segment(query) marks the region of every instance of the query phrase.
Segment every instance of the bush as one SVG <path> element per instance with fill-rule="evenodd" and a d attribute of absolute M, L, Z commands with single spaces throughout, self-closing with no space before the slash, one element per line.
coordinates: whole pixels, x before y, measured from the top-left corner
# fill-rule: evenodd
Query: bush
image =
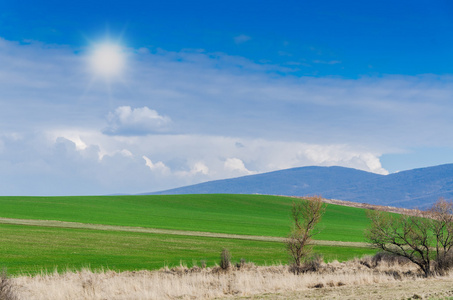
<path fill-rule="evenodd" d="M 246 260 L 243 258 L 241 258 L 240 262 L 236 263 L 236 267 L 238 270 L 242 268 L 246 265 Z"/>
<path fill-rule="evenodd" d="M 408 258 L 390 253 L 382 252 L 377 252 L 372 258 L 372 262 L 374 266 L 377 266 L 380 262 L 385 262 L 390 265 L 404 265 L 408 263 L 410 263 L 410 261 Z"/>
<path fill-rule="evenodd" d="M 408 258 L 390 253 L 384 252 L 379 252 L 372 256 L 366 256 L 362 257 L 359 261 L 360 264 L 365 266 L 371 269 L 375 268 L 382 263 L 386 263 L 389 265 L 405 265 L 411 262 Z"/>
<path fill-rule="evenodd" d="M 320 269 L 323 262 L 323 258 L 322 255 L 316 254 L 314 254 L 311 258 L 304 263 L 302 267 L 303 267 L 303 272 L 316 272 Z"/>
<path fill-rule="evenodd" d="M 207 266 L 206 260 L 201 260 L 200 262 L 202 270 L 203 268 L 204 270 Z"/>
<path fill-rule="evenodd" d="M 299 267 L 296 263 L 291 264 L 289 269 L 291 273 L 297 274 L 301 274 L 309 272 L 316 272 L 320 269 L 323 262 L 323 258 L 322 256 L 318 254 L 314 254 L 313 256 L 308 259 L 302 264 Z"/>
<path fill-rule="evenodd" d="M 434 264 L 434 267 L 437 274 L 442 275 L 446 275 L 447 271 L 448 271 L 453 268 L 453 251 L 451 250 L 438 256 Z"/>
<path fill-rule="evenodd" d="M 229 251 L 229 250 L 224 248 L 221 253 L 220 262 L 220 268 L 224 270 L 228 270 L 230 268 L 231 262 L 231 255 Z"/>

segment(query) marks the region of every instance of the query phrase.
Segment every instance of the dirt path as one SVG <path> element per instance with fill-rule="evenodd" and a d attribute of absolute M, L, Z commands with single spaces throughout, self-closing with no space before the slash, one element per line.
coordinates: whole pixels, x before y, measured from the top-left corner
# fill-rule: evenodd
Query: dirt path
<path fill-rule="evenodd" d="M 85 229 L 111 231 L 133 232 L 159 234 L 193 236 L 219 238 L 237 239 L 275 242 L 284 242 L 285 238 L 280 237 L 262 236 L 243 235 L 207 232 L 178 230 L 162 229 L 138 227 L 95 224 L 93 224 L 48 220 L 16 219 L 8 218 L 0 218 L 0 224 L 7 224 L 33 226 L 52 227 L 64 228 Z M 323 240 L 315 240 L 312 244 L 331 246 L 343 246 L 354 247 L 367 248 L 370 246 L 367 243 L 355 242 L 327 241 Z"/>
<path fill-rule="evenodd" d="M 249 297 L 240 297 L 236 299 L 276 299 L 280 300 L 287 299 L 291 300 L 300 299 L 368 299 L 368 300 L 377 299 L 453 299 L 453 280 L 450 278 L 434 278 L 429 279 L 410 281 L 402 281 L 398 282 L 382 283 L 367 285 L 349 286 L 326 288 L 311 289 L 307 291 L 299 292 L 292 292 L 277 294 L 273 294 L 257 295 Z"/>

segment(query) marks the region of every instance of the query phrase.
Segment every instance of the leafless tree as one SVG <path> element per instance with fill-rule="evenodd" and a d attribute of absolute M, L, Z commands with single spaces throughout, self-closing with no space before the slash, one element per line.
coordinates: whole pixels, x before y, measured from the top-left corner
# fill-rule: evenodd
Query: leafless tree
<path fill-rule="evenodd" d="M 314 235 L 318 233 L 315 228 L 325 211 L 325 207 L 320 196 L 313 197 L 305 197 L 307 198 L 293 203 L 291 211 L 291 218 L 293 222 L 293 227 L 286 241 L 286 247 L 297 270 L 299 270 L 304 259 L 309 256 L 311 249 L 308 245 Z"/>
<path fill-rule="evenodd" d="M 453 202 L 447 201 L 443 198 L 440 198 L 426 213 L 426 217 L 430 218 L 433 220 L 430 228 L 435 237 L 436 245 L 435 247 L 436 251 L 436 271 L 445 271 L 453 266 L 452 252 L 453 244 Z"/>
<path fill-rule="evenodd" d="M 366 236 L 371 244 L 380 249 L 386 252 L 405 257 L 417 265 L 424 272 L 425 276 L 430 276 L 436 272 L 441 273 L 451 266 L 451 250 L 453 246 L 453 218 L 452 214 L 453 208 L 453 204 L 441 198 L 428 211 L 418 211 L 413 215 L 395 215 L 380 211 L 369 211 L 368 216 L 371 221 L 371 225 L 366 232 Z"/>

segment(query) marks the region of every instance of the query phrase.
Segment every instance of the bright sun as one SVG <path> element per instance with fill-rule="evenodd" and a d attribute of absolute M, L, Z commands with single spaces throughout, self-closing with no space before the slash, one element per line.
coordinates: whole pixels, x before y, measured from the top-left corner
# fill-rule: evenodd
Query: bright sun
<path fill-rule="evenodd" d="M 95 46 L 94 51 L 91 57 L 91 64 L 95 73 L 101 76 L 106 77 L 118 76 L 124 68 L 125 60 L 124 54 L 122 53 L 121 48 L 117 45 L 105 43 Z"/>

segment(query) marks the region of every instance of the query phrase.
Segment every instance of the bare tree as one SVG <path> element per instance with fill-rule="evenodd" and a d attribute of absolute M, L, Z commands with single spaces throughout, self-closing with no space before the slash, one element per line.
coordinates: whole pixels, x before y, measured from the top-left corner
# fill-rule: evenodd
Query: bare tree
<path fill-rule="evenodd" d="M 443 198 L 440 198 L 426 213 L 426 217 L 432 218 L 431 230 L 435 236 L 436 246 L 436 269 L 438 272 L 447 270 L 452 267 L 453 262 L 452 258 L 453 238 L 453 202 L 447 201 Z"/>
<path fill-rule="evenodd" d="M 453 203 L 440 199 L 427 211 L 418 211 L 413 215 L 393 215 L 386 212 L 378 211 L 369 211 L 368 216 L 371 221 L 371 225 L 366 232 L 366 236 L 372 245 L 386 252 L 405 257 L 417 265 L 424 272 L 425 276 L 429 276 L 433 274 L 433 269 L 438 272 L 443 271 L 450 266 L 449 259 L 453 245 L 453 217 L 451 213 L 453 209 Z"/>
<path fill-rule="evenodd" d="M 286 241 L 286 247 L 298 271 L 304 258 L 308 257 L 311 251 L 311 247 L 307 247 L 314 235 L 318 233 L 315 229 L 315 227 L 320 220 L 325 211 L 325 207 L 320 196 L 313 197 L 308 197 L 305 199 L 293 203 L 291 211 L 291 218 L 293 222 L 293 227 Z"/>

